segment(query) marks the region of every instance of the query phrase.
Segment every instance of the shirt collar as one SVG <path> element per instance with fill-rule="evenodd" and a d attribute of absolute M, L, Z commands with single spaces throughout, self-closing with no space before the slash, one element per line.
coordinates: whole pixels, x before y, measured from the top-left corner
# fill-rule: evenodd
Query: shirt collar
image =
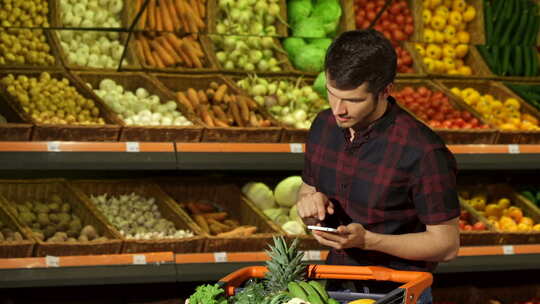
<path fill-rule="evenodd" d="M 388 105 L 386 110 L 383 116 L 373 122 L 366 128 L 360 128 L 356 126 L 353 126 L 353 130 L 355 131 L 355 137 L 353 141 L 353 144 L 366 142 L 369 138 L 379 135 L 384 132 L 389 126 L 393 124 L 395 120 L 398 107 L 395 100 L 391 95 L 387 99 Z M 350 142 L 351 135 L 348 128 L 344 128 L 342 131 L 347 141 Z"/>

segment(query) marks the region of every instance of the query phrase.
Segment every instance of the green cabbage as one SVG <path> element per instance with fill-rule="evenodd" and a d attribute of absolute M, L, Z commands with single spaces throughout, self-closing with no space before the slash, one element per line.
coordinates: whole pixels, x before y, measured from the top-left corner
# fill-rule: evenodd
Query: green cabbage
<path fill-rule="evenodd" d="M 263 210 L 263 213 L 273 221 L 275 221 L 279 216 L 284 215 L 288 215 L 289 211 L 288 208 L 270 208 Z"/>
<path fill-rule="evenodd" d="M 246 197 L 252 201 L 262 210 L 272 208 L 276 206 L 275 203 L 274 196 L 271 189 L 267 185 L 263 183 L 257 182 L 249 182 L 242 187 L 242 192 Z"/>
<path fill-rule="evenodd" d="M 334 32 L 337 28 L 342 14 L 342 10 L 340 4 L 333 0 L 323 0 L 325 1 L 320 1 L 316 4 L 314 8 L 311 16 L 319 18 L 322 21 L 325 32 L 327 34 Z"/>
<path fill-rule="evenodd" d="M 328 48 L 331 44 L 332 43 L 332 39 L 328 38 L 314 38 L 316 39 L 311 39 L 309 43 L 311 45 L 317 46 L 318 47 L 326 52 Z"/>
<path fill-rule="evenodd" d="M 294 235 L 305 234 L 305 230 L 303 225 L 296 221 L 289 221 L 287 222 L 281 226 L 284 231 L 288 234 Z"/>
<path fill-rule="evenodd" d="M 297 209 L 297 205 L 294 205 L 289 211 L 289 218 L 292 220 L 298 221 L 302 222 L 302 220 L 298 213 Z"/>
<path fill-rule="evenodd" d="M 302 184 L 302 180 L 300 176 L 290 176 L 279 182 L 274 191 L 275 195 L 276 202 L 281 206 L 286 207 L 291 207 L 295 205 L 297 200 L 297 197 L 299 189 Z"/>
<path fill-rule="evenodd" d="M 306 44 L 304 40 L 304 39 L 296 37 L 288 37 L 290 38 L 286 38 L 283 42 L 283 47 L 287 52 L 292 62 L 294 59 L 298 53 L 302 51 L 303 48 Z"/>
<path fill-rule="evenodd" d="M 326 52 L 318 47 L 313 45 L 307 45 L 295 58 L 294 63 L 295 67 L 301 71 L 317 73 L 322 71 L 324 67 L 324 63 Z"/>
<path fill-rule="evenodd" d="M 314 17 L 310 16 L 310 17 L 300 19 L 297 23 L 294 24 L 293 29 L 293 36 L 307 38 L 326 38 L 326 33 L 324 27 L 324 23 L 320 17 Z"/>
<path fill-rule="evenodd" d="M 299 21 L 304 18 L 307 18 L 311 13 L 313 8 L 311 0 L 291 0 L 287 2 L 287 10 L 289 25 L 293 26 Z"/>
<path fill-rule="evenodd" d="M 319 95 L 324 97 L 325 98 L 329 97 L 326 95 L 328 94 L 326 86 L 326 78 L 324 70 L 323 72 L 319 73 L 313 85 L 313 87 L 314 91 L 318 93 Z"/>

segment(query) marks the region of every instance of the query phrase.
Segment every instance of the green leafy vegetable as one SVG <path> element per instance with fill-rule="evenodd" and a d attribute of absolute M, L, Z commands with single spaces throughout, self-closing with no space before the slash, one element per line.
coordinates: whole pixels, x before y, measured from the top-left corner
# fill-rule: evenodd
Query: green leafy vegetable
<path fill-rule="evenodd" d="M 319 73 L 314 83 L 313 88 L 317 93 L 326 98 L 328 98 L 327 97 L 326 78 L 324 70 L 323 72 Z"/>
<path fill-rule="evenodd" d="M 227 300 L 224 296 L 224 290 L 217 284 L 213 285 L 202 285 L 197 287 L 195 293 L 190 296 L 189 301 L 190 304 L 227 304 Z"/>
<path fill-rule="evenodd" d="M 295 25 L 293 29 L 293 36 L 305 38 L 325 38 L 326 34 L 323 21 L 317 17 L 308 17 L 299 20 Z"/>
<path fill-rule="evenodd" d="M 302 38 L 294 37 L 288 37 L 290 38 L 286 38 L 283 42 L 283 47 L 287 52 L 290 58 L 294 61 L 294 59 L 298 53 L 302 51 L 303 47 L 307 44 L 305 42 Z"/>
<path fill-rule="evenodd" d="M 313 45 L 307 45 L 296 57 L 294 63 L 295 67 L 303 71 L 310 72 L 320 72 L 323 70 L 326 51 L 323 50 Z"/>
<path fill-rule="evenodd" d="M 253 283 L 248 285 L 240 292 L 236 294 L 232 297 L 232 303 L 239 304 L 260 304 L 264 300 L 267 295 L 264 284 L 262 283 Z"/>
<path fill-rule="evenodd" d="M 289 24 L 294 27 L 294 25 L 302 19 L 307 18 L 311 13 L 313 8 L 311 0 L 290 0 L 287 4 Z"/>

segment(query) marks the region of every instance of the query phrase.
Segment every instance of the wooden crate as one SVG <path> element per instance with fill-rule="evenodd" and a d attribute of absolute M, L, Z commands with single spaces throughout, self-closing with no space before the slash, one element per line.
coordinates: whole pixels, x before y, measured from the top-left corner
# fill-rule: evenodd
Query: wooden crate
<path fill-rule="evenodd" d="M 15 111 L 10 107 L 7 101 L 2 98 L 2 95 L 0 95 L 0 114 L 6 118 L 7 123 L 3 124 L 0 124 L 0 141 L 29 141 L 31 138 L 31 134 L 33 126 L 29 123 L 25 123 L 24 119 Z"/>
<path fill-rule="evenodd" d="M 84 97 L 93 101 L 100 112 L 100 116 L 104 119 L 106 125 L 80 125 L 58 124 L 47 124 L 39 123 L 32 118 L 28 113 L 24 111 L 19 101 L 9 94 L 8 95 L 6 85 L 0 84 L 0 98 L 4 99 L 9 105 L 11 109 L 19 115 L 25 123 L 33 123 L 34 127 L 32 135 L 32 140 L 39 141 L 49 141 L 53 140 L 72 141 L 117 141 L 120 131 L 119 121 L 107 110 L 107 108 L 89 89 L 67 73 L 59 71 L 49 71 L 50 77 L 58 79 L 65 78 L 69 80 L 70 86 L 76 88 L 77 92 Z M 28 77 L 40 77 L 41 71 L 5 70 L 0 72 L 0 79 L 12 73 L 15 77 L 20 75 L 24 75 Z"/>
<path fill-rule="evenodd" d="M 9 210 L 8 211 L 7 203 L 4 198 L 0 194 L 0 222 L 1 222 L 15 232 L 19 232 L 24 239 L 20 241 L 0 241 L 0 258 L 19 258 L 28 257 L 32 256 L 33 249 L 35 245 L 35 242 L 31 235 L 31 232 L 23 227 Z"/>

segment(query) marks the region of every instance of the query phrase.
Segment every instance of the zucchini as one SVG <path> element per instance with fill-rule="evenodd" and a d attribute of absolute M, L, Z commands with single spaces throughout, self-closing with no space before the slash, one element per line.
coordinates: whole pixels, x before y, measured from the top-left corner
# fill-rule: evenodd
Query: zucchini
<path fill-rule="evenodd" d="M 522 191 L 521 194 L 533 203 L 536 204 L 536 199 L 534 195 L 531 191 Z"/>
<path fill-rule="evenodd" d="M 522 51 L 524 60 L 524 76 L 529 77 L 533 76 L 532 75 L 532 59 L 530 55 L 531 54 L 530 49 L 531 48 L 527 45 L 525 45 L 522 47 Z"/>
<path fill-rule="evenodd" d="M 517 45 L 513 47 L 512 54 L 512 61 L 514 64 L 514 75 L 517 76 L 522 76 L 523 74 L 523 63 L 521 47 L 520 45 Z"/>
<path fill-rule="evenodd" d="M 486 1 L 485 4 L 485 26 L 486 38 L 487 44 L 491 44 L 493 41 L 493 36 L 492 38 L 493 32 L 493 9 L 491 5 L 490 1 Z"/>
<path fill-rule="evenodd" d="M 501 69 L 501 64 L 502 64 L 500 52 L 501 51 L 499 46 L 495 45 L 492 46 L 493 52 L 493 56 L 492 56 L 494 64 L 493 72 L 497 75 L 501 75 L 502 74 Z"/>
<path fill-rule="evenodd" d="M 494 62 L 493 64 L 493 59 L 486 46 L 487 45 L 476 45 L 476 47 L 478 51 L 484 59 L 489 67 L 492 71 L 493 73 L 493 68 Z"/>
<path fill-rule="evenodd" d="M 504 8 L 507 1 L 503 0 L 495 0 L 493 6 L 493 21 L 500 21 L 501 18 L 502 20 L 502 13 Z"/>
<path fill-rule="evenodd" d="M 518 45 L 520 40 L 521 40 L 529 35 L 526 29 L 529 14 L 528 10 L 524 10 L 520 15 L 521 16 L 518 24 L 515 31 L 512 34 L 512 38 L 508 39 L 511 41 L 509 41 L 510 45 Z"/>
<path fill-rule="evenodd" d="M 508 44 L 510 40 L 510 36 L 511 36 L 513 32 L 515 36 L 516 35 L 518 34 L 514 31 L 516 30 L 516 26 L 518 23 L 521 16 L 521 14 L 516 14 L 512 16 L 511 16 L 510 20 L 506 27 L 505 31 L 500 40 L 500 45 L 505 46 Z"/>
<path fill-rule="evenodd" d="M 537 76 L 538 75 L 539 63 L 538 54 L 535 46 L 531 46 L 530 49 L 532 61 L 531 73 L 533 77 Z"/>

